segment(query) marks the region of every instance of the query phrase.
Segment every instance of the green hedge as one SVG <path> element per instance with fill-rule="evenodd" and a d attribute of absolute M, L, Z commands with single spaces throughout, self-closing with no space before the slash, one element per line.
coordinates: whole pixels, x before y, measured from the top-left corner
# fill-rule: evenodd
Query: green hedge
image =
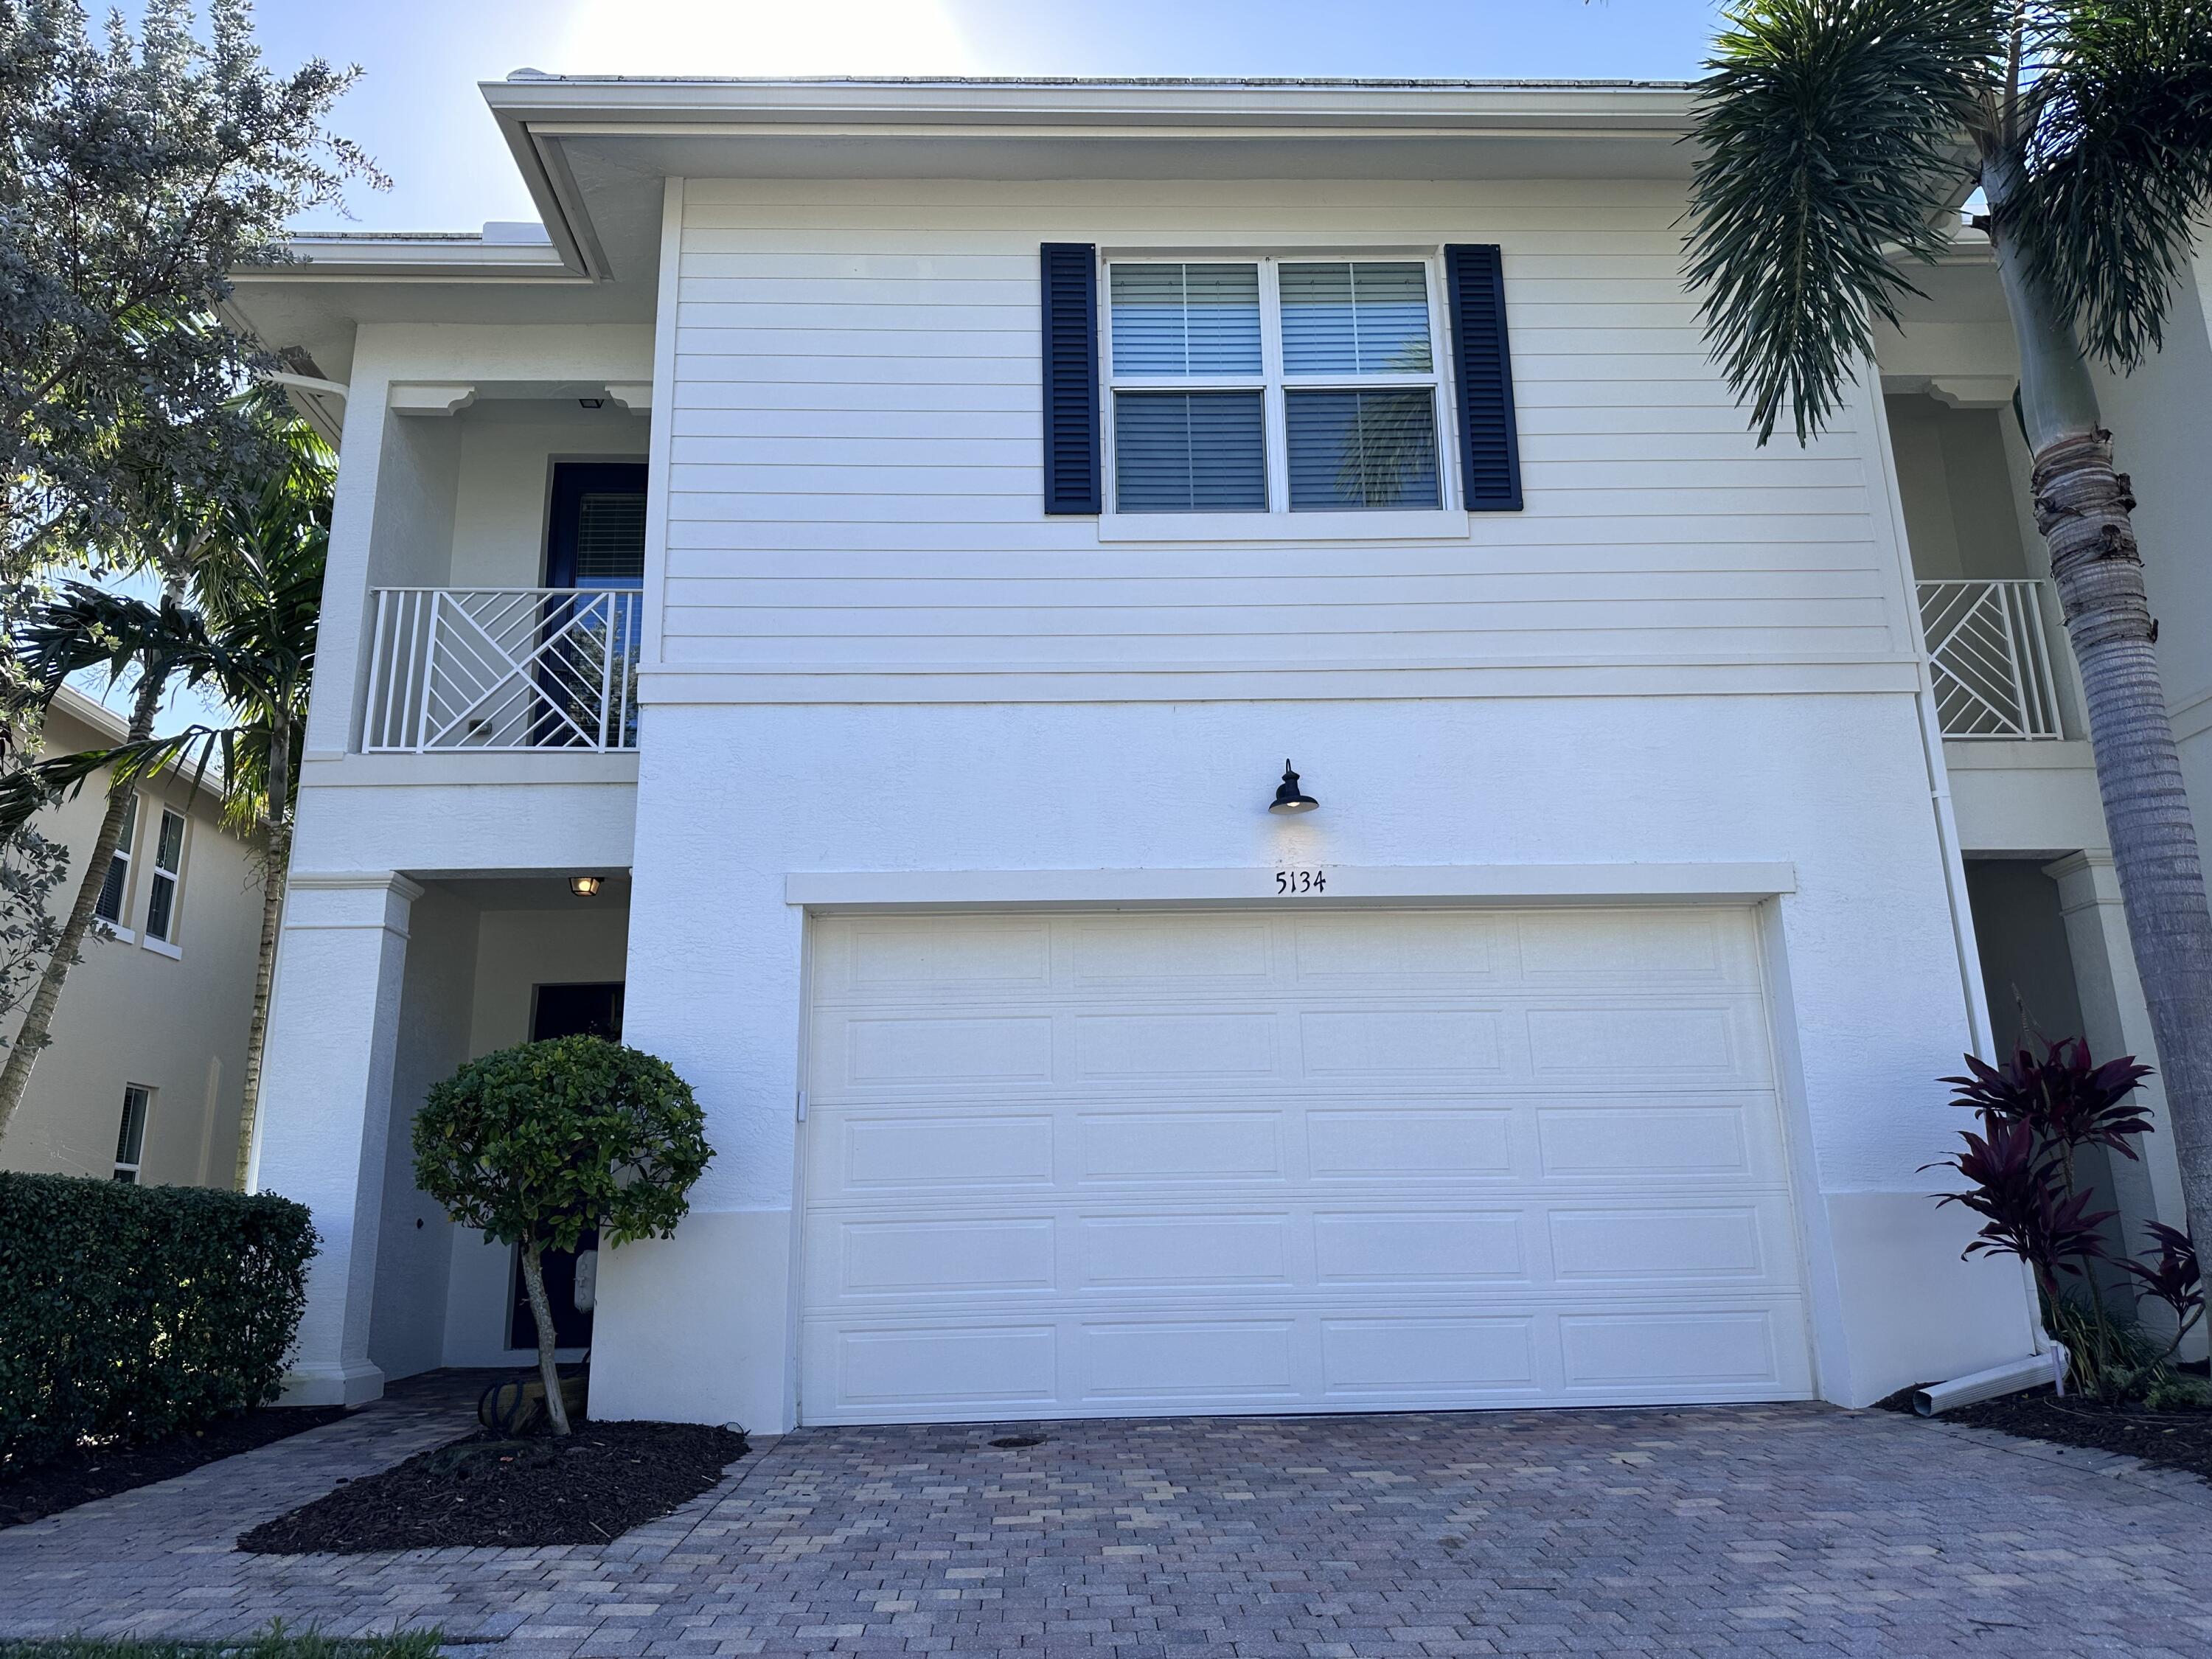
<path fill-rule="evenodd" d="M 268 1401 L 275 1396 L 304 1304 L 306 1266 L 318 1243 L 306 1207 L 281 1197 L 189 1188 L 144 1187 L 100 1179 L 0 1172 L 0 1471 L 19 1470 L 88 1437 L 149 1439 Z"/>

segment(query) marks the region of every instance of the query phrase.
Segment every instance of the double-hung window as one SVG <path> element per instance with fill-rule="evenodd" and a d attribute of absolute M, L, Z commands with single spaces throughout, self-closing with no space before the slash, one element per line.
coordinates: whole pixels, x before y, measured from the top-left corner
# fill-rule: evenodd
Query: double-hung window
<path fill-rule="evenodd" d="M 1119 514 L 1337 514 L 1431 512 L 1446 506 L 1445 418 L 1436 274 L 1426 259 L 1266 258 L 1241 260 L 1109 259 L 1106 272 L 1112 510 Z"/>
<path fill-rule="evenodd" d="M 173 945 L 177 922 L 176 908 L 184 849 L 185 823 L 182 815 L 165 808 L 161 812 L 155 851 L 144 933 L 147 939 Z"/>
<path fill-rule="evenodd" d="M 150 1109 L 151 1091 L 138 1085 L 127 1085 L 124 1092 L 124 1105 L 112 1173 L 113 1180 L 127 1183 L 137 1183 L 142 1170 L 145 1133 Z"/>
<path fill-rule="evenodd" d="M 95 916 L 100 920 L 118 927 L 121 925 L 129 892 L 129 872 L 137 813 L 137 798 L 134 793 L 127 801 L 120 835 L 95 902 Z"/>

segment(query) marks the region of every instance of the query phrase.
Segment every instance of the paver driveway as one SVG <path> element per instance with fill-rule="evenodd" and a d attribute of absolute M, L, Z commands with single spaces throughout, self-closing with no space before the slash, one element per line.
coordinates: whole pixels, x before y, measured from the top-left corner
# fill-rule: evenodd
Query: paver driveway
<path fill-rule="evenodd" d="M 457 1383 L 431 1380 L 352 1419 L 166 1484 L 0 1534 L 0 1633 L 244 1632 L 276 1616 L 339 1633 L 432 1624 L 494 1659 L 564 1655 L 1005 1652 L 1342 1656 L 1514 1652 L 2203 1656 L 2212 1651 L 2212 1491 L 2186 1478 L 1823 1406 L 1045 1425 L 1042 1446 L 998 1450 L 987 1443 L 1013 1426 L 801 1431 L 744 1461 L 714 1494 L 606 1547 L 282 1559 L 235 1553 L 240 1528 L 456 1431 Z"/>

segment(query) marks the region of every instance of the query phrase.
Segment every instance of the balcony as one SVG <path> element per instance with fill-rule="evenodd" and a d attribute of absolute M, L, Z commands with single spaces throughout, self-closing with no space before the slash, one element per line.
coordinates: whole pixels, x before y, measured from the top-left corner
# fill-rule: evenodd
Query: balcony
<path fill-rule="evenodd" d="M 1950 740 L 2059 740 L 2064 735 L 2045 612 L 2046 582 L 2036 580 L 1939 580 L 1917 583 L 1923 623 L 1942 735 Z"/>
<path fill-rule="evenodd" d="M 405 587 L 373 591 L 371 661 L 362 747 L 375 753 L 539 750 L 608 752 L 635 750 L 637 740 L 636 683 L 642 595 L 635 590 Z"/>

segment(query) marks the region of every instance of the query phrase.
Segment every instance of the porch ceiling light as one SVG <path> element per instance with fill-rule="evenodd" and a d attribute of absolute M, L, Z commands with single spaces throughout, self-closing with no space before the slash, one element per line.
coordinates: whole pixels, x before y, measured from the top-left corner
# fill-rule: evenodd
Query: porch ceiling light
<path fill-rule="evenodd" d="M 1320 804 L 1317 799 L 1304 793 L 1300 790 L 1298 774 L 1292 769 L 1287 758 L 1281 781 L 1267 810 L 1273 813 L 1287 815 L 1303 813 L 1315 810 Z"/>
<path fill-rule="evenodd" d="M 568 885 L 572 894 L 579 897 L 588 898 L 598 896 L 602 890 L 604 879 L 601 876 L 593 874 L 574 876 L 569 878 Z"/>

